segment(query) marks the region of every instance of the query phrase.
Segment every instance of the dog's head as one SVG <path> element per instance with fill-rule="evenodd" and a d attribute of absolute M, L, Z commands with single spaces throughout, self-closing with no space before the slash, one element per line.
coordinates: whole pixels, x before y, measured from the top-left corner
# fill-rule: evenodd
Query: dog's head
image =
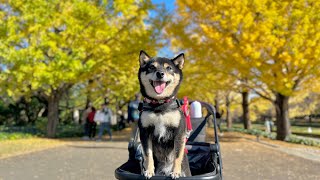
<path fill-rule="evenodd" d="M 151 57 L 142 50 L 139 57 L 140 65 L 139 72 L 138 77 L 139 75 L 140 88 L 142 95 L 147 98 L 157 100 L 162 100 L 171 98 L 176 95 L 183 77 L 182 74 L 182 70 L 184 63 L 184 54 L 181 54 L 176 57 L 172 59 L 165 58 L 161 57 Z"/>

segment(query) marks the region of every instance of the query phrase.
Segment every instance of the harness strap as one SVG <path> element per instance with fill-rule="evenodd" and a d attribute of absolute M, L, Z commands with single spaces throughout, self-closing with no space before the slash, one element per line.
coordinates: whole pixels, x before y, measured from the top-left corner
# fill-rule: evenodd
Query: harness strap
<path fill-rule="evenodd" d="M 151 104 L 159 104 L 168 103 L 175 99 L 174 95 L 172 98 L 161 100 L 154 100 L 146 98 L 144 98 L 143 102 L 145 102 Z"/>
<path fill-rule="evenodd" d="M 181 105 L 178 99 L 173 100 L 175 101 L 171 101 L 167 103 L 159 104 L 154 104 L 145 102 L 141 102 L 139 105 L 139 111 L 152 111 L 156 113 L 158 113 L 166 109 L 176 109 L 180 107 L 181 107 Z"/>
<path fill-rule="evenodd" d="M 199 134 L 206 124 L 207 118 L 206 116 L 204 119 L 194 132 L 192 134 L 189 138 L 188 140 L 189 142 L 193 142 Z"/>

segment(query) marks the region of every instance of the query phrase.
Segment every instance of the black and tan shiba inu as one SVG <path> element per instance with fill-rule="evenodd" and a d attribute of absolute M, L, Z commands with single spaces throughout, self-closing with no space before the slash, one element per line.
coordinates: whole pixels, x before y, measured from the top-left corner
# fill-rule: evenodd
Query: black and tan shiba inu
<path fill-rule="evenodd" d="M 188 160 L 185 151 L 186 127 L 185 117 L 180 109 L 179 103 L 176 98 L 176 95 L 183 77 L 182 70 L 184 63 L 184 54 L 179 55 L 173 59 L 171 59 L 160 57 L 151 57 L 141 50 L 139 58 L 140 62 L 139 75 L 138 73 L 141 93 L 145 97 L 138 125 L 140 130 L 140 139 L 143 147 L 144 163 L 144 175 L 146 178 L 150 178 L 155 175 L 161 175 L 170 176 L 174 179 L 186 176 L 191 176 Z"/>

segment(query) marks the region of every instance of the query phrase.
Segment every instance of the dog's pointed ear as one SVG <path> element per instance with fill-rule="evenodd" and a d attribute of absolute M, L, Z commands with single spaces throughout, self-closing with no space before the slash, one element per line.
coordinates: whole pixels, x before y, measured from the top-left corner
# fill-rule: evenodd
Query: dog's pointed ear
<path fill-rule="evenodd" d="M 184 53 L 182 53 L 180 54 L 173 59 L 172 60 L 175 65 L 180 69 L 182 70 L 184 65 L 185 58 L 184 57 Z"/>
<path fill-rule="evenodd" d="M 151 58 L 150 57 L 145 51 L 141 50 L 140 53 L 139 57 L 140 65 L 141 66 L 142 66 L 148 62 Z"/>

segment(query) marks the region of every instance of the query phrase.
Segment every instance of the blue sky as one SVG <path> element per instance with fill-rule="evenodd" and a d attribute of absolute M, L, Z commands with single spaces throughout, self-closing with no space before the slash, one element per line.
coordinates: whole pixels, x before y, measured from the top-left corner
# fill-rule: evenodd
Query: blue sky
<path fill-rule="evenodd" d="M 175 1 L 173 0 L 152 0 L 153 3 L 158 4 L 165 4 L 166 9 L 168 9 L 171 13 L 175 8 Z M 161 49 L 160 49 L 157 55 L 158 56 L 162 57 L 166 57 L 173 58 L 173 57 L 175 54 L 171 51 L 169 47 L 165 47 Z"/>
<path fill-rule="evenodd" d="M 153 3 L 160 4 L 165 4 L 166 8 L 171 11 L 174 10 L 175 2 L 174 0 L 152 0 Z"/>

